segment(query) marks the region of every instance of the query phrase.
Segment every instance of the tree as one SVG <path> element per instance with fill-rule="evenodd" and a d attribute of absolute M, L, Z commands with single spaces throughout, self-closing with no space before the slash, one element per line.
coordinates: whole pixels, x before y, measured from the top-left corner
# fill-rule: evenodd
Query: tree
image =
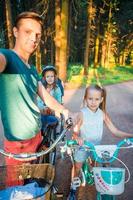
<path fill-rule="evenodd" d="M 88 69 L 89 55 L 90 51 L 89 53 L 90 47 L 89 49 L 90 45 L 91 33 L 91 22 L 92 18 L 91 20 L 92 8 L 92 0 L 90 0 L 88 4 L 88 16 L 87 21 L 86 36 L 85 48 L 84 55 L 84 75 L 88 75 Z"/>
<path fill-rule="evenodd" d="M 92 31 L 93 31 L 95 27 L 93 23 L 94 23 L 95 16 L 96 10 L 94 6 L 93 5 L 93 1 L 91 0 L 89 0 L 88 5 L 87 13 L 88 13 L 87 23 L 86 32 L 86 40 L 85 44 L 84 59 L 84 75 L 88 75 L 88 70 L 89 60 L 89 56 L 91 51 L 90 47 L 90 43 L 91 45 L 93 41 L 91 40 L 93 40 L 92 35 Z"/>
<path fill-rule="evenodd" d="M 8 40 L 9 48 L 13 48 L 14 44 L 13 40 L 12 27 L 13 29 L 12 20 L 11 8 L 11 4 L 10 0 L 5 0 L 6 15 L 6 20 L 7 30 L 7 34 L 8 38 L 7 36 Z"/>
<path fill-rule="evenodd" d="M 133 11 L 132 13 L 133 7 L 133 2 L 129 0 L 124 0 L 126 1 L 119 1 L 119 12 L 116 16 L 116 21 L 118 25 L 118 39 L 116 44 L 117 50 L 116 55 L 117 59 L 117 63 L 120 65 L 125 65 L 127 61 L 131 64 L 132 60 L 133 50 L 133 42 L 132 37 L 133 39 L 132 27 Z"/>
<path fill-rule="evenodd" d="M 67 67 L 67 47 L 68 29 L 68 15 L 69 1 L 65 0 L 62 0 L 62 4 L 61 11 L 60 13 L 59 5 L 59 1 L 56 1 L 56 22 L 56 39 L 55 37 L 56 45 L 56 51 L 57 49 L 56 56 L 56 64 L 58 68 L 58 74 L 60 78 L 64 81 L 66 80 L 66 76 L 67 72 L 66 73 Z M 61 19 L 61 23 L 60 24 L 60 19 Z M 61 18 L 60 17 L 61 14 Z"/>
<path fill-rule="evenodd" d="M 55 45 L 55 64 L 58 70 L 59 70 L 60 64 L 60 55 L 61 39 L 61 13 L 60 0 L 55 0 L 55 39 L 54 37 Z"/>
<path fill-rule="evenodd" d="M 39 45 L 36 50 L 35 56 L 36 60 L 36 66 L 38 73 L 41 73 L 42 72 L 41 65 L 41 52 L 40 45 Z"/>

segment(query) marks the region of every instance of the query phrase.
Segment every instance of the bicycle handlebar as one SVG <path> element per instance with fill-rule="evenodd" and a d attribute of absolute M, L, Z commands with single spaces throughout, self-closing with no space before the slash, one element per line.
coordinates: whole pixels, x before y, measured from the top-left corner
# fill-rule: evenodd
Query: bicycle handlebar
<path fill-rule="evenodd" d="M 127 148 L 133 148 L 133 138 L 126 138 L 120 141 L 115 145 L 95 145 L 89 142 L 85 141 L 84 140 L 84 144 L 83 147 L 87 148 L 91 152 L 92 152 L 94 160 L 95 160 L 100 163 L 105 163 L 109 162 L 110 163 L 117 159 L 118 155 L 120 149 Z M 66 143 L 67 146 L 73 146 L 78 144 L 76 140 L 68 140 Z M 123 145 L 128 145 L 126 146 Z"/>
<path fill-rule="evenodd" d="M 71 117 L 70 119 L 69 117 L 66 121 L 66 126 L 59 136 L 58 137 L 50 147 L 43 151 L 34 153 L 24 153 L 16 154 L 7 152 L 2 149 L 0 149 L 0 153 L 4 155 L 5 156 L 16 159 L 20 159 L 24 161 L 25 160 L 30 159 L 32 159 L 30 160 L 35 159 L 44 155 L 48 154 L 59 142 L 65 135 L 67 132 L 72 126 L 73 125 Z"/>

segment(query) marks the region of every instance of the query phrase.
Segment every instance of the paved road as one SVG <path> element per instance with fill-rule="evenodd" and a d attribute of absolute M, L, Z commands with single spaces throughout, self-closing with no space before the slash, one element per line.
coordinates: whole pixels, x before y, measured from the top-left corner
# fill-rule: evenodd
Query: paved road
<path fill-rule="evenodd" d="M 114 124 L 122 130 L 124 130 L 128 132 L 133 133 L 133 81 L 129 81 L 131 82 L 125 82 L 125 83 L 108 86 L 106 87 L 107 91 L 107 109 L 110 114 L 111 117 Z M 133 150 L 125 150 L 121 152 L 120 157 L 128 166 L 131 172 L 131 177 L 130 182 L 126 184 L 125 193 L 118 197 L 119 200 L 132 200 L 133 198 L 133 188 L 132 190 L 133 184 Z M 65 93 L 64 104 L 72 111 L 79 111 L 83 96 L 84 92 L 84 88 L 82 89 L 74 90 L 66 90 Z M 115 144 L 118 140 L 110 135 L 107 129 L 105 127 L 104 132 L 103 139 L 102 143 L 105 144 Z M 0 124 L 0 146 L 2 146 L 3 134 L 2 128 Z M 66 170 L 66 165 L 62 168 L 62 172 Z M 2 164 L 2 159 L 0 155 L 0 164 Z M 69 161 L 65 164 L 69 165 L 70 165 Z M 84 200 L 88 200 L 86 199 L 81 199 Z M 68 174 L 63 173 L 67 175 Z"/>

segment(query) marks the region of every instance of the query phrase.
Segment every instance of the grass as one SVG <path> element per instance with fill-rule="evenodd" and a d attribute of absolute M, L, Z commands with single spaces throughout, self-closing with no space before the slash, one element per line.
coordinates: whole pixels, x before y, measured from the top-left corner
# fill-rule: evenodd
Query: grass
<path fill-rule="evenodd" d="M 129 66 L 117 66 L 113 68 L 109 69 L 103 68 L 104 67 L 99 67 L 95 69 L 92 67 L 91 66 L 88 70 L 88 76 L 84 76 L 83 73 L 83 66 L 79 64 L 75 64 L 77 65 L 69 65 L 67 73 L 68 75 L 67 80 L 66 87 L 69 88 L 83 87 L 89 84 L 95 84 L 108 85 L 110 84 L 121 83 L 121 82 L 133 80 L 133 67 Z"/>

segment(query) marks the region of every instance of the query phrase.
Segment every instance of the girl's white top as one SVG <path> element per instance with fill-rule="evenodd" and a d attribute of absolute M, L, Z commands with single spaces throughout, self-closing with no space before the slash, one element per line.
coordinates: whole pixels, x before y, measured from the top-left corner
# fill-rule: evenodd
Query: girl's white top
<path fill-rule="evenodd" d="M 98 108 L 96 112 L 92 112 L 88 107 L 85 107 L 81 109 L 81 111 L 83 115 L 83 122 L 80 129 L 80 137 L 84 140 L 88 141 L 94 144 L 95 145 L 100 143 L 102 138 L 103 130 L 103 112 L 102 110 Z"/>

